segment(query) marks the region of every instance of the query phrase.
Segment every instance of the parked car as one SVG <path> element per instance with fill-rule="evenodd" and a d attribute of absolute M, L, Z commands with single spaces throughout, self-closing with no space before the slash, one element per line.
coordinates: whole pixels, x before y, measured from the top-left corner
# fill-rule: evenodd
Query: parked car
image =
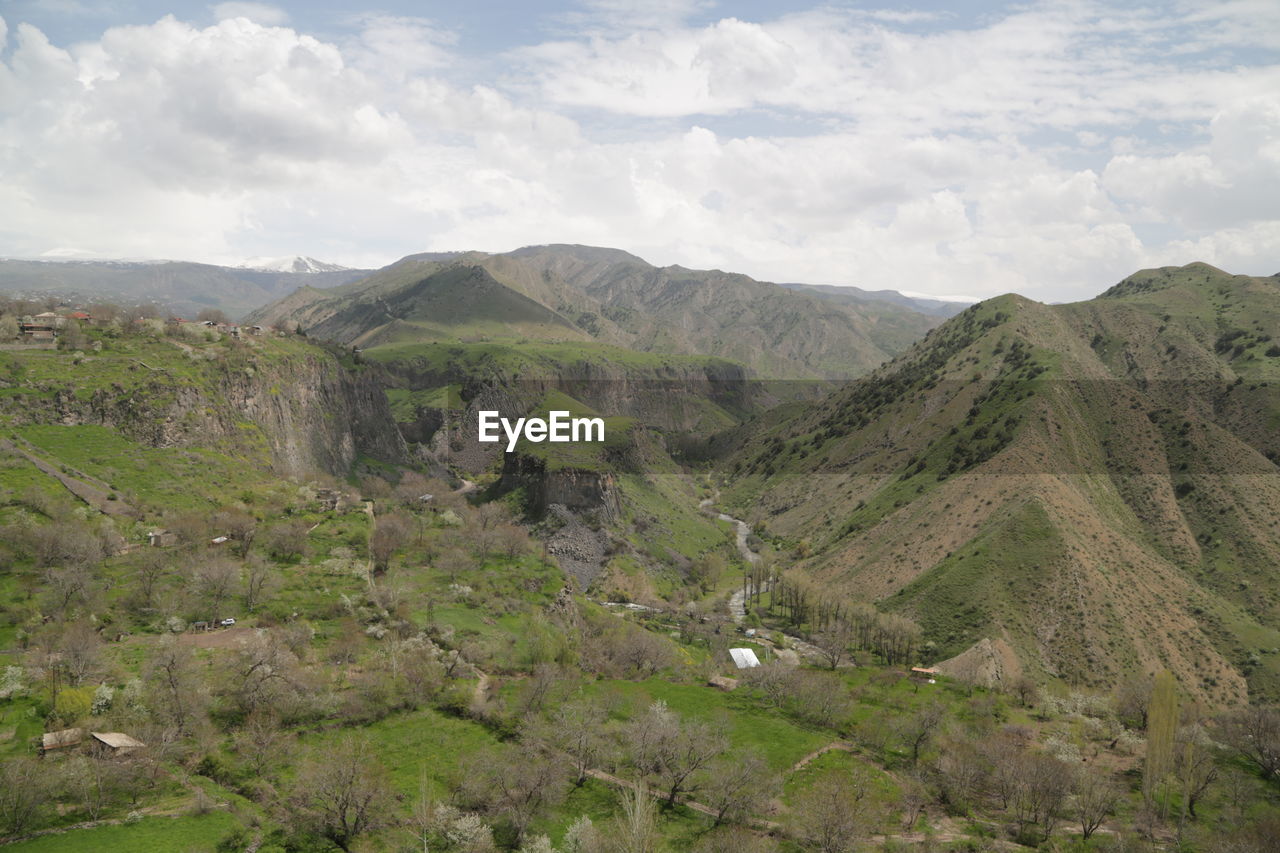
<path fill-rule="evenodd" d="M 225 618 L 220 621 L 220 625 L 224 627 L 228 627 L 233 626 L 237 623 L 235 618 Z"/>

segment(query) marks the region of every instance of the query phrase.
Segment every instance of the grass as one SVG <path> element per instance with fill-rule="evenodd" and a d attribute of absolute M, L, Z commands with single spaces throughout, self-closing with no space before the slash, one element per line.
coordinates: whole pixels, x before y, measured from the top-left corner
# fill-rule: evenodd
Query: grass
<path fill-rule="evenodd" d="M 107 825 L 55 833 L 7 846 L 7 850 L 17 853 L 73 853 L 78 850 L 90 853 L 136 853 L 140 851 L 172 851 L 176 853 L 201 853 L 214 850 L 219 840 L 236 829 L 239 823 L 233 815 L 223 811 L 213 811 L 206 814 L 169 817 L 147 817 L 133 823 Z"/>
<path fill-rule="evenodd" d="M 156 507 L 187 509 L 205 508 L 226 503 L 228 494 L 235 494 L 261 481 L 261 459 L 251 462 L 235 459 L 221 453 L 204 449 L 151 447 L 132 441 L 109 427 L 84 424 L 75 426 L 33 425 L 18 428 L 15 432 L 36 447 L 44 459 L 69 466 L 106 483 L 122 494 L 141 499 Z"/>
<path fill-rule="evenodd" d="M 424 710 L 390 717 L 359 729 L 360 733 L 369 737 L 380 761 L 389 773 L 391 784 L 397 792 L 411 799 L 416 798 L 425 782 L 429 797 L 446 800 L 452 785 L 456 786 L 465 770 L 467 756 L 473 756 L 486 749 L 499 747 L 499 741 L 486 729 L 478 724 L 446 715 L 435 710 Z M 306 736 L 301 740 L 302 745 L 322 749 L 344 734 L 339 731 Z"/>
<path fill-rule="evenodd" d="M 606 681 L 591 685 L 590 691 L 598 693 L 612 692 L 622 699 L 625 719 L 641 711 L 654 701 L 663 701 L 673 710 L 686 717 L 722 727 L 733 749 L 750 749 L 756 751 L 775 770 L 780 772 L 834 738 L 829 732 L 803 727 L 789 719 L 765 709 L 744 695 L 724 692 L 706 686 L 675 683 L 657 677 L 638 682 Z"/>

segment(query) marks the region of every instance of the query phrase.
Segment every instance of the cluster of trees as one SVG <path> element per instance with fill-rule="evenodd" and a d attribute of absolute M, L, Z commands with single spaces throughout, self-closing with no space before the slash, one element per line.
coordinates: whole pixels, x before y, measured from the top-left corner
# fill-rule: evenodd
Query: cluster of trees
<path fill-rule="evenodd" d="M 866 602 L 850 602 L 799 575 L 785 574 L 773 580 L 770 613 L 784 620 L 789 626 L 806 630 L 812 640 L 822 651 L 830 668 L 835 669 L 854 650 L 874 652 L 889 665 L 904 665 L 913 661 L 923 633 L 915 621 L 900 615 L 882 613 Z"/>

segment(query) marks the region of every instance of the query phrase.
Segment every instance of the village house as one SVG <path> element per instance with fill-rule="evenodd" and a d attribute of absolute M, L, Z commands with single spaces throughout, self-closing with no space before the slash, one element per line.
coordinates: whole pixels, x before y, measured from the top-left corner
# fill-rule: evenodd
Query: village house
<path fill-rule="evenodd" d="M 19 324 L 19 333 L 23 340 L 28 341 L 54 341 L 57 337 L 56 329 L 51 325 L 40 323 L 34 322 L 24 322 Z"/>
<path fill-rule="evenodd" d="M 153 547 L 168 547 L 176 545 L 178 541 L 177 534 L 162 529 L 151 530 L 147 535 L 148 544 Z"/>
<path fill-rule="evenodd" d="M 318 488 L 315 492 L 315 497 L 322 510 L 330 512 L 343 512 L 350 508 L 351 502 L 347 495 L 338 489 L 324 488 Z"/>
<path fill-rule="evenodd" d="M 127 734 L 116 732 L 91 732 L 92 746 L 102 754 L 113 755 L 125 755 L 137 749 L 145 747 L 144 743 Z"/>
<path fill-rule="evenodd" d="M 50 752 L 69 749 L 78 746 L 83 742 L 85 733 L 83 728 L 73 728 L 43 733 L 39 753 L 44 755 Z"/>
<path fill-rule="evenodd" d="M 931 684 L 936 683 L 936 677 L 940 671 L 936 668 L 918 667 L 912 667 L 910 673 L 910 677 L 915 680 Z"/>

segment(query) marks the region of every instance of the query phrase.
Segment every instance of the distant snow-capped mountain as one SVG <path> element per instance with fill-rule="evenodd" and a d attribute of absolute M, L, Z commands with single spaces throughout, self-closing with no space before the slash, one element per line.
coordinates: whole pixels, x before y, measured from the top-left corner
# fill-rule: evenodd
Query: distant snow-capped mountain
<path fill-rule="evenodd" d="M 263 257 L 247 259 L 239 268 L 259 271 L 274 272 L 306 273 L 339 272 L 346 271 L 350 268 L 304 256 L 295 256 L 291 257 Z"/>

